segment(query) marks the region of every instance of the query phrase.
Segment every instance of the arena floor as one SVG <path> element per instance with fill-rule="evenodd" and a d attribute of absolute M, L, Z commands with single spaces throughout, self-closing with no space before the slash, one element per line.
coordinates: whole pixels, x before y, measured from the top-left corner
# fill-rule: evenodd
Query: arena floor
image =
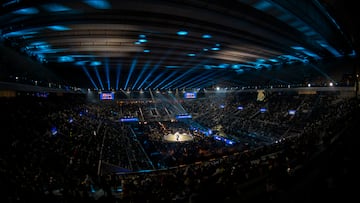
<path fill-rule="evenodd" d="M 165 135 L 163 139 L 165 140 L 163 141 L 172 142 L 183 142 L 192 141 L 194 139 L 192 135 L 191 134 L 175 132 L 176 133 Z"/>

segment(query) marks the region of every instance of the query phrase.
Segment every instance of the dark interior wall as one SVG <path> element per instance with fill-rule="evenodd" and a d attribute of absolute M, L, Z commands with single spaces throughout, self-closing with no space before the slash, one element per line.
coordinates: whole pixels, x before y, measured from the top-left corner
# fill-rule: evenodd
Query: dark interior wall
<path fill-rule="evenodd" d="M 34 60 L 29 57 L 30 56 L 23 55 L 15 50 L 5 46 L 4 44 L 0 44 L 0 74 L 1 72 L 0 80 L 8 80 L 10 76 L 26 77 L 31 80 L 55 81 L 61 81 L 61 79 L 54 73 L 41 63 Z"/>

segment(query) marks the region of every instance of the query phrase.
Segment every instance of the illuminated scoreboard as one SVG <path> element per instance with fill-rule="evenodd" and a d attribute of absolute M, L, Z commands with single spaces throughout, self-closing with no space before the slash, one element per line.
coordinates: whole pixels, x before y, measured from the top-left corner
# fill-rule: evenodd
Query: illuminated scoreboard
<path fill-rule="evenodd" d="M 193 99 L 197 98 L 197 93 L 195 92 L 185 92 L 184 94 L 184 98 L 187 99 Z"/>
<path fill-rule="evenodd" d="M 104 92 L 100 93 L 100 100 L 114 100 L 114 93 L 112 92 Z"/>

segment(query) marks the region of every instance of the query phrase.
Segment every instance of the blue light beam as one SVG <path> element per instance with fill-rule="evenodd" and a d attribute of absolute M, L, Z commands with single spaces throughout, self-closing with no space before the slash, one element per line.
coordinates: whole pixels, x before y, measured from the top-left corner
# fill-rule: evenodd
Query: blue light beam
<path fill-rule="evenodd" d="M 119 86 L 121 71 L 121 63 L 119 63 L 116 70 L 116 90 L 119 90 Z"/>
<path fill-rule="evenodd" d="M 147 89 L 152 85 L 155 83 L 153 82 L 155 82 L 161 78 L 166 72 L 165 70 L 164 72 L 163 72 L 160 74 L 149 84 L 148 85 L 148 86 L 144 88 Z"/>
<path fill-rule="evenodd" d="M 154 66 L 143 81 L 138 88 L 139 89 L 141 89 L 146 82 L 151 76 L 158 68 L 161 64 L 167 57 L 172 51 L 173 50 L 168 50 L 170 51 L 167 51 L 165 55 L 159 60 L 157 64 L 154 65 Z"/>
<path fill-rule="evenodd" d="M 97 67 L 94 67 L 94 70 L 98 80 L 100 84 L 102 90 L 104 90 L 103 84 L 101 78 Z"/>
<path fill-rule="evenodd" d="M 136 86 L 140 80 L 142 76 L 145 72 L 150 64 L 149 60 L 147 63 L 146 61 L 146 63 L 142 69 L 135 82 L 132 88 L 133 91 L 136 87 Z M 140 88 L 137 89 L 140 90 Z"/>
<path fill-rule="evenodd" d="M 105 72 L 107 83 L 108 90 L 110 90 L 111 86 L 110 83 L 110 79 L 109 66 L 108 61 L 106 58 L 105 65 Z"/>
<path fill-rule="evenodd" d="M 94 81 L 89 72 L 85 66 L 82 66 L 82 68 L 86 75 L 89 79 L 90 81 L 93 85 L 96 90 L 98 90 L 98 88 Z"/>
<path fill-rule="evenodd" d="M 128 86 L 128 84 L 130 80 L 132 74 L 136 66 L 137 60 L 137 59 L 136 57 L 133 61 L 129 72 L 128 75 L 125 86 L 124 85 L 124 90 L 126 90 Z"/>
<path fill-rule="evenodd" d="M 180 71 L 177 70 L 173 72 L 159 83 L 153 88 L 156 89 L 160 86 L 165 82 L 171 78 L 172 77 Z"/>

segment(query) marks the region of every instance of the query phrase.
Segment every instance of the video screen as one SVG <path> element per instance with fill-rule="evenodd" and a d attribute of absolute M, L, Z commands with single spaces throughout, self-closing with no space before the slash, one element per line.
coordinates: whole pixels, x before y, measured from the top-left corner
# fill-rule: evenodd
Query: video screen
<path fill-rule="evenodd" d="M 190 119 L 193 117 L 191 115 L 187 114 L 180 114 L 175 116 L 177 117 L 176 118 L 177 120 L 182 119 Z"/>
<path fill-rule="evenodd" d="M 197 98 L 197 93 L 195 92 L 185 92 L 184 95 L 184 99 L 193 99 Z"/>
<path fill-rule="evenodd" d="M 125 118 L 120 118 L 120 122 L 139 122 L 139 119 L 135 117 L 123 117 Z"/>
<path fill-rule="evenodd" d="M 100 94 L 100 100 L 114 100 L 114 92 L 103 92 L 101 93 Z"/>

